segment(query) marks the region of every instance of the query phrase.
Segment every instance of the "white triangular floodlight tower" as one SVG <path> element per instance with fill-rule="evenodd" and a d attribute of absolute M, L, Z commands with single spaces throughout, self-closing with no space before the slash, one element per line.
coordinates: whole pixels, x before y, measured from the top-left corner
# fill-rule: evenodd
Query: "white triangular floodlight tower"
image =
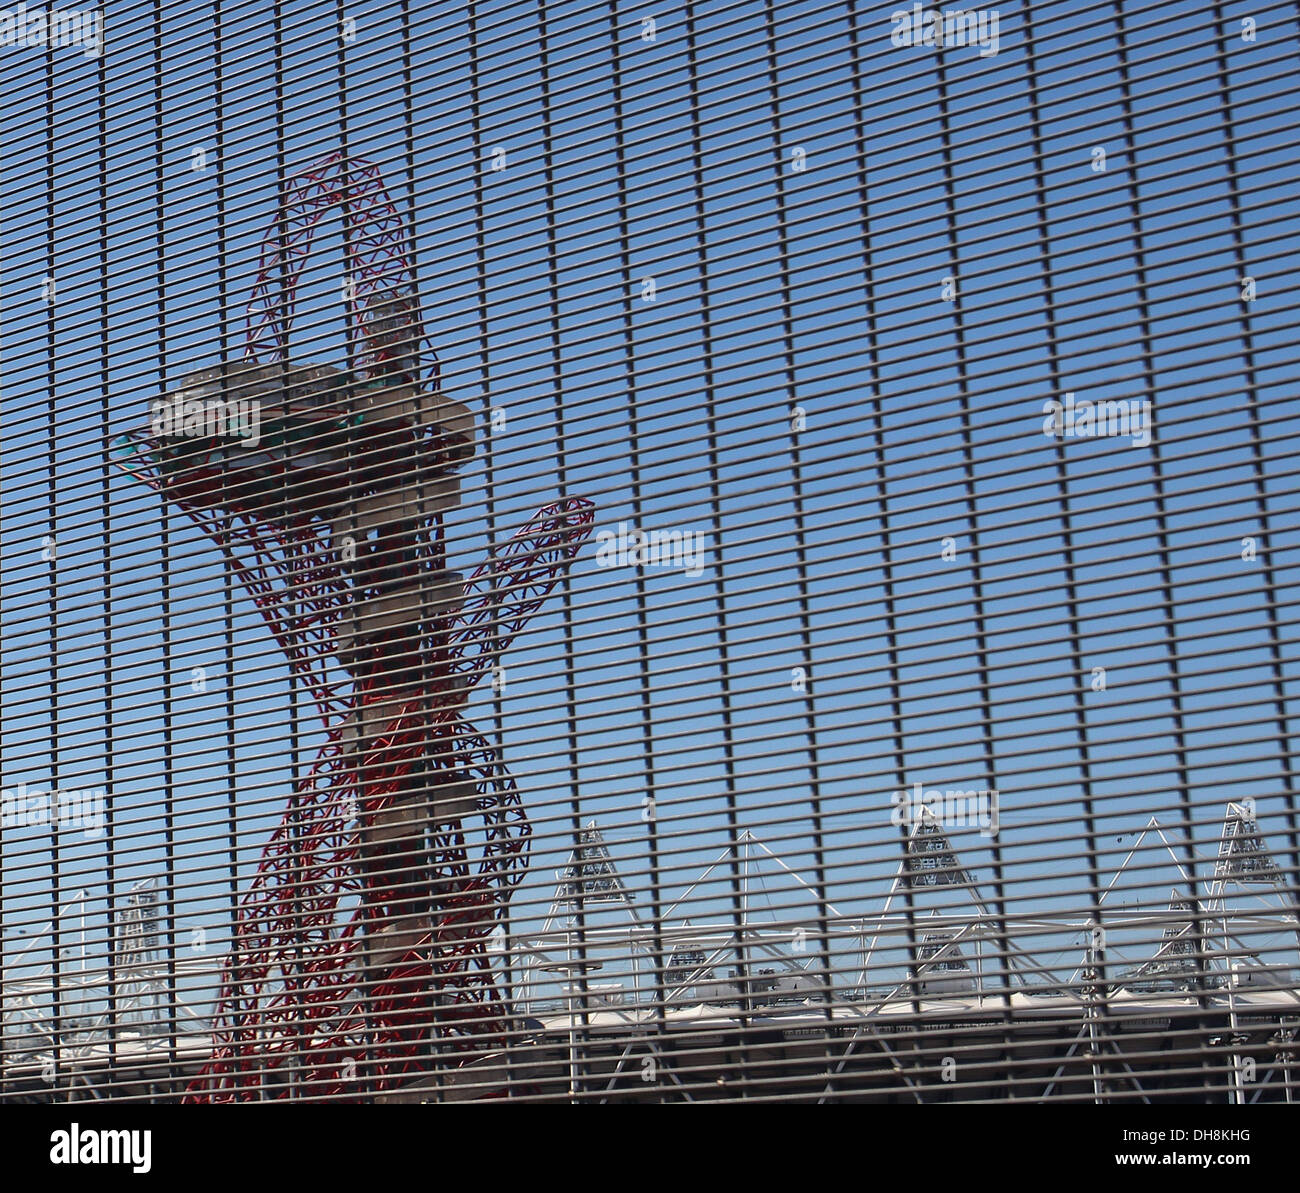
<path fill-rule="evenodd" d="M 707 963 L 707 955 L 696 941 L 684 940 L 673 945 L 666 967 L 666 981 L 671 984 L 683 984 L 693 982 Z M 683 930 L 689 931 L 692 922 L 687 918 L 682 925 Z"/>
<path fill-rule="evenodd" d="M 950 885 L 974 888 L 970 874 L 960 864 L 946 834 L 930 810 L 924 809 L 909 835 L 904 853 L 904 861 L 896 881 L 914 891 Z M 978 908 L 983 911 L 977 892 L 972 892 Z"/>
<path fill-rule="evenodd" d="M 801 895 L 811 910 L 820 906 L 816 889 L 750 830 L 745 829 L 695 879 L 663 914 L 662 920 L 674 943 L 665 972 L 669 1000 L 677 1000 L 699 981 L 714 982 L 717 968 L 725 965 L 754 978 L 754 964 L 774 964 L 778 970 L 770 986 L 774 991 L 787 992 L 809 989 L 817 980 L 808 976 L 817 961 L 817 949 L 808 946 L 808 937 L 816 938 L 816 927 L 809 921 L 796 923 L 787 915 L 783 920 L 772 905 L 769 879 L 784 911 L 798 909 Z M 678 908 L 699 899 L 697 892 L 706 891 L 711 878 L 723 869 L 739 887 L 739 940 L 732 925 L 692 931 L 690 919 L 673 922 Z M 842 920 L 843 912 L 828 900 L 823 904 L 830 919 Z M 767 905 L 758 912 L 772 922 L 769 929 L 759 924 L 756 909 L 760 901 Z M 763 978 L 772 972 L 758 971 Z"/>
<path fill-rule="evenodd" d="M 948 930 L 927 930 L 923 934 L 919 948 L 918 955 L 924 969 L 939 972 L 971 972 L 960 943 L 955 943 L 956 932 Z M 935 917 L 937 913 L 931 911 L 931 917 Z"/>
<path fill-rule="evenodd" d="M 816 889 L 752 832 L 746 828 L 739 833 L 733 845 L 724 850 L 675 900 L 663 915 L 664 923 L 670 925 L 678 908 L 689 903 L 717 871 L 726 866 L 729 874 L 738 869 L 740 913 L 742 924 L 748 929 L 755 920 L 756 896 L 768 902 L 766 913 L 774 922 L 780 919 L 770 905 L 770 896 L 764 871 L 765 866 L 775 887 L 778 880 L 786 885 L 776 893 L 789 904 L 793 906 L 792 894 L 804 895 L 811 907 L 816 908 L 819 902 Z M 833 917 L 843 915 L 834 904 L 827 902 L 824 906 Z M 690 923 L 687 919 L 679 927 L 685 927 Z"/>
<path fill-rule="evenodd" d="M 165 980 L 161 970 L 159 945 L 162 910 L 161 897 L 156 881 L 151 878 L 136 883 L 126 894 L 123 905 L 114 916 L 113 970 L 117 985 L 117 1005 L 119 1017 L 124 1022 L 157 1026 L 163 1022 L 163 1008 L 166 998 Z"/>
<path fill-rule="evenodd" d="M 666 998 L 672 1001 L 686 990 L 694 989 L 702 983 L 715 981 L 716 973 L 714 963 L 721 950 L 717 950 L 713 958 L 700 942 L 686 937 L 673 945 L 665 968 L 664 978 L 667 991 Z M 690 933 L 691 919 L 685 919 L 681 926 L 683 932 Z"/>
<path fill-rule="evenodd" d="M 617 873 L 607 846 L 594 820 L 579 835 L 579 840 L 560 875 L 556 896 L 556 903 L 576 906 L 610 902 L 631 905 L 632 900 Z"/>
<path fill-rule="evenodd" d="M 1162 931 L 1161 941 L 1152 957 L 1124 974 L 1117 988 L 1122 989 L 1141 981 L 1173 981 L 1177 986 L 1193 981 L 1198 970 L 1196 942 L 1192 900 L 1172 887 L 1169 894 L 1168 910 L 1171 916 L 1176 915 L 1179 919 L 1166 924 Z"/>
<path fill-rule="evenodd" d="M 1164 852 L 1170 859 L 1181 880 L 1190 887 L 1192 883 L 1192 876 L 1176 851 L 1156 816 L 1151 816 L 1146 825 L 1136 839 L 1098 899 L 1098 904 L 1104 904 L 1112 891 L 1118 888 L 1122 895 L 1124 888 L 1118 885 L 1149 834 L 1153 834 L 1159 838 Z M 1186 899 L 1185 895 L 1175 895 L 1179 899 Z"/>
<path fill-rule="evenodd" d="M 900 892 L 910 892 L 913 897 L 951 886 L 963 891 L 972 911 L 971 919 L 950 928 L 948 924 L 939 930 L 948 933 L 947 956 L 966 938 L 976 942 L 976 971 L 981 970 L 982 951 L 978 942 L 987 937 L 1002 941 L 1007 953 L 1003 964 L 1016 971 L 1016 957 L 1020 956 L 1035 970 L 1038 964 L 1021 954 L 992 919 L 978 886 L 960 859 L 943 826 L 931 808 L 923 807 L 909 827 L 902 858 L 896 871 L 878 921 L 875 934 L 863 950 L 863 968 L 859 976 L 863 989 L 868 985 L 871 962 L 881 931 Z M 921 967 L 924 940 L 918 950 L 918 975 Z M 951 909 L 946 907 L 944 916 L 951 917 Z M 996 944 L 992 952 L 1001 951 Z"/>
<path fill-rule="evenodd" d="M 930 930 L 924 932 L 918 950 L 918 976 L 921 980 L 921 994 L 926 995 L 945 992 L 969 992 L 975 988 L 974 975 L 959 941 L 959 933 L 949 930 Z M 931 910 L 932 918 L 938 913 Z"/>
<path fill-rule="evenodd" d="M 605 966 L 592 955 L 600 945 L 592 936 L 609 937 L 590 922 L 615 910 L 630 921 L 621 946 L 614 947 L 615 961 L 631 959 L 633 989 L 639 990 L 642 947 L 634 942 L 641 934 L 641 925 L 632 896 L 618 873 L 612 856 L 597 823 L 593 820 L 580 830 L 564 866 L 557 871 L 554 895 L 538 938 L 517 942 L 522 954 L 515 969 L 522 974 L 528 1002 L 540 998 L 537 992 L 558 982 L 563 987 L 585 982 L 588 974 Z M 608 939 L 604 951 L 609 954 Z"/>
<path fill-rule="evenodd" d="M 1177 890 L 1171 890 L 1168 909 L 1171 914 L 1188 917 L 1177 922 L 1166 925 L 1162 933 L 1162 940 L 1155 962 L 1159 972 L 1183 974 L 1194 973 L 1197 967 L 1195 962 L 1196 946 L 1193 936 L 1192 914 L 1194 909 L 1191 900 L 1181 896 Z"/>
<path fill-rule="evenodd" d="M 1294 897 L 1283 872 L 1269 851 L 1259 826 L 1253 799 L 1227 803 L 1210 894 L 1210 910 L 1216 913 L 1225 964 L 1231 957 L 1245 955 L 1258 960 L 1260 942 L 1256 937 L 1259 930 L 1259 912 L 1253 912 L 1244 920 L 1228 908 L 1228 897 L 1233 890 L 1258 901 L 1276 911 L 1279 906 L 1283 914 L 1275 919 L 1277 931 L 1300 934 L 1300 922 Z M 1256 921 L 1250 940 L 1243 939 L 1230 925 L 1246 923 L 1248 918 Z"/>
<path fill-rule="evenodd" d="M 1148 929 L 1136 929 L 1144 935 L 1139 943 L 1143 951 L 1151 950 L 1145 960 L 1119 972 L 1115 991 L 1122 990 L 1141 980 L 1162 979 L 1192 981 L 1198 969 L 1196 930 L 1194 919 L 1195 905 L 1186 891 L 1171 886 L 1167 910 L 1180 917 L 1178 921 L 1165 923 L 1159 944 L 1154 944 Z M 1140 832 L 1098 899 L 1102 906 L 1117 889 L 1122 896 L 1129 890 L 1122 882 L 1149 835 L 1157 837 L 1161 843 L 1155 854 L 1164 853 L 1183 884 L 1190 890 L 1193 886 L 1192 875 L 1157 818 L 1153 814 Z M 1086 949 L 1083 958 L 1067 980 L 1071 985 L 1092 965 L 1091 954 Z M 1155 863 L 1148 860 L 1141 862 L 1143 871 L 1149 871 Z M 1207 939 L 1207 949 L 1213 946 Z"/>
<path fill-rule="evenodd" d="M 1283 873 L 1269 852 L 1260 831 L 1253 802 L 1232 802 L 1227 805 L 1215 868 L 1211 897 L 1221 905 L 1227 886 L 1264 888 L 1285 898 L 1287 889 Z M 1252 894 L 1261 894 L 1257 889 Z"/>

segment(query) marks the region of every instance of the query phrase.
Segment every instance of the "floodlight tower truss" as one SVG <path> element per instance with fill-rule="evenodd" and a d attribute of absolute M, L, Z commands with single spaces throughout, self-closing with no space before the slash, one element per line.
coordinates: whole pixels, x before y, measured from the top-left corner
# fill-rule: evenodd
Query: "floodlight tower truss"
<path fill-rule="evenodd" d="M 246 359 L 186 378 L 171 409 L 242 393 L 262 402 L 264 446 L 256 452 L 230 435 L 153 425 L 125 436 L 122 466 L 186 513 L 220 549 L 321 715 L 326 738 L 309 772 L 295 782 L 291 802 L 238 906 L 214 1016 L 214 1052 L 190 1096 L 204 1102 L 297 1097 L 365 1097 L 426 1069 L 434 1052 L 452 1066 L 493 1044 L 507 1024 L 507 1010 L 492 978 L 485 942 L 526 868 L 530 829 L 515 785 L 495 747 L 460 716 L 470 691 L 561 581 L 595 521 L 593 504 L 575 496 L 544 506 L 465 580 L 446 569 L 442 513 L 457 501 L 453 471 L 473 450 L 473 418 L 461 405 L 420 387 L 422 332 L 402 224 L 374 165 L 334 153 L 287 183 L 249 304 Z M 352 336 L 350 372 L 288 363 L 287 342 L 297 284 L 319 219 L 336 206 L 343 210 Z M 399 864 L 374 844 L 395 821 L 420 846 Z M 374 614 L 416 597 L 397 625 Z"/>

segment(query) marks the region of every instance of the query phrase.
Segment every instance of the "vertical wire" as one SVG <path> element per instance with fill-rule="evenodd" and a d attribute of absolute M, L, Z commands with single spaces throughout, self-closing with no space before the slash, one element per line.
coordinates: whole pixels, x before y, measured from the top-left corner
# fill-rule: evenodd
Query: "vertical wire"
<path fill-rule="evenodd" d="M 1081 802 L 1083 809 L 1088 893 L 1092 921 L 1100 926 L 1102 922 L 1099 858 L 1087 713 L 1081 685 L 1084 669 L 1080 632 L 1080 604 L 1076 574 L 1073 517 L 1064 441 L 1059 439 L 1053 447 L 1061 529 L 1065 600 L 1075 738 L 1079 762 Z M 1049 391 L 1055 395 L 1061 391 L 1060 345 L 1051 242 L 1038 60 L 1031 3 L 1025 3 L 1022 12 L 1034 184 L 1035 229 L 1042 290 Z M 1081 975 L 1085 1000 L 1105 990 L 1105 947 L 1093 950 L 1091 937 L 1089 957 L 1096 960 L 1096 969 Z"/>
<path fill-rule="evenodd" d="M 228 553 L 222 552 L 222 615 L 225 694 L 224 723 L 226 850 L 227 864 L 226 901 L 229 926 L 238 922 L 239 898 L 239 782 L 236 729 L 237 717 L 236 687 L 238 680 L 235 649 L 235 592 L 238 578 Z M 237 303 L 232 294 L 230 271 L 230 230 L 226 178 L 227 153 L 226 110 L 225 0 L 216 0 L 213 25 L 214 75 L 215 178 L 217 234 L 216 254 L 219 313 L 218 337 L 222 367 L 232 360 L 232 320 L 237 318 Z M 231 1008 L 233 1030 L 243 1027 L 238 1010 Z M 234 530 L 230 514 L 225 517 L 224 532 L 229 539 Z M 230 950 L 236 946 L 233 928 L 227 932 Z"/>
<path fill-rule="evenodd" d="M 484 496 L 486 531 L 490 551 L 497 542 L 499 531 L 496 490 L 497 450 L 493 417 L 492 364 L 489 312 L 490 279 L 486 224 L 486 198 L 482 160 L 482 90 L 477 1 L 468 0 L 465 15 L 470 67 L 467 93 L 469 106 L 473 173 L 473 230 L 475 261 L 474 333 L 477 345 L 479 406 L 486 431 L 484 438 Z M 505 912 L 506 947 L 504 954 L 505 1000 L 513 1007 L 514 950 L 510 945 L 513 935 L 513 906 L 507 901 Z M 504 725 L 504 694 L 500 686 L 495 685 L 492 698 L 495 737 L 499 741 Z M 507 1032 L 507 1089 L 513 1093 L 515 1080 L 514 1035 Z M 500 618 L 493 616 L 493 634 L 499 638 Z"/>
<path fill-rule="evenodd" d="M 801 658 L 805 676 L 803 717 L 807 744 L 809 801 L 812 827 L 815 890 L 817 897 L 818 960 L 824 992 L 823 1013 L 828 1020 L 832 1017 L 833 985 L 829 933 L 830 922 L 822 808 L 820 757 L 813 648 L 807 538 L 802 460 L 798 439 L 790 421 L 798 401 L 797 369 L 789 238 L 789 202 L 786 191 L 774 0 L 764 0 L 764 21 L 768 110 L 774 181 L 782 354 L 786 408 L 781 414 L 781 422 L 788 430 Z"/>
<path fill-rule="evenodd" d="M 287 250 L 291 214 L 282 206 L 290 178 L 287 156 L 287 112 L 283 0 L 272 0 L 274 153 L 276 166 L 275 233 L 279 238 L 280 284 L 283 348 L 277 359 L 281 387 L 285 387 L 291 364 L 287 313 L 293 301 L 290 276 L 291 263 Z M 303 842 L 307 832 L 302 823 L 299 789 L 303 770 L 300 704 L 303 697 L 303 689 L 291 668 L 288 708 L 291 794 L 290 799 L 290 848 L 294 873 L 303 874 Z M 301 1060 L 307 1030 L 300 1014 L 292 1031 L 299 1042 L 287 1067 L 287 1095 L 293 1099 L 301 1084 Z M 295 931 L 296 941 L 290 971 L 281 978 L 287 991 L 297 992 L 303 987 L 302 936 L 300 928 Z M 299 548 L 288 549 L 289 567 L 285 575 L 290 582 L 282 614 L 286 622 L 292 622 L 297 604 L 293 582 L 293 563 Z M 290 915 L 297 921 L 302 916 L 301 895 L 278 893 L 275 897 L 291 901 Z M 280 509 L 290 506 L 290 483 L 288 470 L 281 474 Z"/>
<path fill-rule="evenodd" d="M 857 0 L 848 0 L 853 98 L 857 219 L 859 227 L 864 285 L 866 366 L 870 406 L 871 434 L 875 447 L 874 466 L 881 537 L 881 560 L 886 636 L 886 665 L 889 689 L 888 699 L 892 751 L 897 789 L 907 791 L 906 741 L 903 725 L 901 665 L 899 647 L 897 603 L 883 409 L 880 378 L 879 331 L 876 316 L 875 267 L 872 243 L 869 157 L 861 31 Z M 913 899 L 910 882 L 904 892 L 908 915 L 909 946 L 914 947 Z M 865 931 L 861 942 L 863 951 L 863 1000 L 871 983 L 866 968 Z M 908 858 L 908 827 L 899 826 L 905 866 Z"/>
<path fill-rule="evenodd" d="M 616 172 L 616 202 L 621 290 L 620 313 L 623 375 L 626 386 L 630 461 L 629 478 L 634 526 L 643 526 L 644 501 L 642 471 L 640 392 L 632 292 L 631 222 L 629 209 L 628 156 L 618 0 L 608 0 L 607 9 L 611 59 L 611 117 L 613 125 Z M 634 583 L 637 631 L 637 670 L 644 783 L 648 800 L 646 820 L 651 858 L 658 858 L 658 788 L 654 758 L 653 699 L 649 659 L 650 635 L 646 577 L 642 563 L 635 564 Z M 654 1003 L 656 1033 L 662 1041 L 666 1028 L 667 993 L 660 920 L 657 913 L 653 925 L 656 961 Z"/>
<path fill-rule="evenodd" d="M 1177 782 L 1183 817 L 1184 852 L 1190 877 L 1188 882 L 1198 953 L 1194 982 L 1202 1030 L 1209 1031 L 1208 1011 L 1212 1005 L 1206 979 L 1209 958 L 1201 904 L 1195 843 L 1195 810 L 1191 795 L 1178 639 L 1176 634 L 1174 586 L 1160 426 L 1160 401 L 1156 382 L 1145 242 L 1138 185 L 1138 159 L 1122 0 L 1112 0 L 1118 45 L 1117 67 L 1120 80 L 1121 116 L 1126 163 L 1126 187 L 1133 242 L 1133 267 L 1136 286 L 1143 392 L 1150 399 L 1151 451 L 1164 636 L 1173 714 Z M 1213 1064 L 1203 1048 L 1199 1055 L 1206 1091 L 1210 1089 Z"/>
<path fill-rule="evenodd" d="M 54 47 L 48 46 L 45 53 L 44 103 L 45 115 L 43 138 L 44 145 L 45 269 L 51 290 L 46 292 L 45 335 L 45 432 L 49 567 L 47 575 L 47 623 L 49 627 L 49 731 L 51 766 L 51 805 L 56 803 L 60 782 L 59 649 L 59 559 L 56 436 L 58 338 L 57 307 L 59 286 L 55 237 L 57 164 L 54 129 L 57 125 L 54 84 Z M 65 1011 L 62 930 L 63 891 L 60 847 L 55 818 L 50 816 L 50 857 L 53 894 L 52 955 L 53 1052 L 55 1083 L 63 1050 Z"/>
<path fill-rule="evenodd" d="M 379 1033 L 374 1022 L 376 1015 L 376 968 L 370 965 L 371 935 L 378 937 L 382 931 L 379 920 L 365 913 L 366 903 L 375 898 L 362 882 L 360 914 L 363 920 L 363 954 L 366 958 L 358 984 L 366 1057 L 374 1056 Z M 339 149 L 344 156 L 343 173 L 348 174 L 351 149 L 347 54 L 343 32 L 346 15 L 345 0 L 335 0 L 334 63 L 336 82 L 335 122 Z M 352 275 L 352 231 L 349 225 L 350 199 L 345 193 L 342 200 L 343 279 L 346 293 L 344 319 L 348 386 L 361 384 L 361 378 L 353 375 L 352 364 L 364 354 L 365 346 L 360 337 L 360 329 L 349 305 L 360 280 Z M 349 525 L 355 528 L 360 526 L 355 442 L 350 436 L 346 447 L 347 465 L 347 502 Z M 364 766 L 365 751 L 357 752 L 353 777 L 356 788 L 359 840 L 366 812 L 364 795 L 367 784 L 377 777 Z M 349 600 L 365 600 L 360 588 L 378 583 L 380 570 L 358 565 Z M 352 684 L 353 715 L 357 717 L 358 741 L 364 740 L 364 717 L 356 683 Z M 402 881 L 397 873 L 389 873 L 384 859 L 382 880 L 397 895 Z M 403 69 L 409 72 L 409 24 L 403 19 Z M 376 677 L 375 690 L 382 701 L 389 701 L 393 694 L 383 680 Z M 369 435 L 364 433 L 360 447 L 363 460 L 370 455 Z M 365 1065 L 366 1076 L 378 1076 L 378 1064 Z M 409 94 L 403 112 L 411 110 Z M 414 219 L 405 231 L 413 235 Z M 355 544 L 360 561 L 361 541 Z M 413 255 L 408 254 L 414 278 Z M 406 129 L 408 136 L 414 133 L 408 122 Z M 403 14 L 408 10 L 403 0 Z"/>
<path fill-rule="evenodd" d="M 559 307 L 559 258 L 553 136 L 552 95 L 547 0 L 537 0 L 538 55 L 540 72 L 544 206 L 547 244 L 546 255 L 548 326 L 556 440 L 556 468 L 561 498 L 568 494 L 567 439 L 563 388 L 564 384 Z M 581 850 L 581 805 L 574 630 L 575 624 L 571 575 L 567 569 L 561 579 L 565 700 L 572 817 L 575 848 Z M 581 993 L 581 1031 L 577 1033 L 580 1051 L 584 1053 L 589 1037 L 588 993 L 584 914 L 581 880 L 578 885 L 579 988 Z M 658 873 L 656 857 L 652 862 L 655 929 L 658 933 Z M 574 1071 L 578 1094 L 583 1084 L 583 1064 L 575 1054 Z M 661 977 L 662 957 L 656 943 L 657 982 Z"/>
<path fill-rule="evenodd" d="M 178 991 L 175 942 L 177 881 L 175 845 L 175 786 L 176 752 L 174 702 L 172 686 L 174 652 L 173 623 L 173 562 L 170 523 L 165 499 L 159 495 L 163 584 L 162 652 L 163 708 L 163 803 L 167 946 L 167 1039 L 171 1066 L 177 1065 Z M 153 79 L 153 213 L 158 334 L 159 395 L 163 394 L 170 356 L 167 293 L 168 241 L 165 214 L 164 88 L 163 83 L 163 30 L 164 0 L 154 0 L 152 7 Z"/>
<path fill-rule="evenodd" d="M 417 185 L 413 85 L 414 79 L 410 21 L 410 0 L 401 0 L 402 147 L 406 180 L 406 211 L 402 223 L 402 255 L 418 305 L 421 291 L 418 258 Z M 439 573 L 448 569 L 446 521 L 444 511 L 434 512 L 431 537 L 433 546 L 433 566 Z M 438 776 L 430 773 L 428 756 L 420 760 L 422 798 L 428 800 Z M 426 490 L 421 467 L 418 463 L 413 470 L 412 479 L 421 504 L 421 526 Z M 431 1044 L 435 1067 L 441 1069 L 443 1063 L 435 1039 Z M 439 893 L 434 889 L 428 903 L 430 920 L 434 919 L 435 903 Z M 426 825 L 422 845 L 429 851 L 432 826 Z M 432 1013 L 427 1025 L 430 1035 L 436 1037 L 437 1025 Z M 423 388 L 424 379 L 417 368 L 411 383 Z M 415 648 L 423 653 L 427 648 L 423 636 L 417 636 Z M 418 355 L 425 346 L 417 341 L 409 349 L 413 356 Z M 468 832 L 464 846 L 467 867 L 469 863 Z M 431 956 L 436 951 L 437 943 L 435 938 L 431 943 Z M 454 753 L 455 743 L 450 741 L 447 748 Z M 489 983 L 492 977 L 488 974 L 482 980 Z M 425 325 L 421 314 L 420 325 Z M 428 670 L 422 665 L 422 674 Z"/>
<path fill-rule="evenodd" d="M 1268 639 L 1278 746 L 1287 813 L 1293 887 L 1300 886 L 1300 837 L 1297 832 L 1297 803 L 1295 766 L 1291 750 L 1281 632 L 1277 603 L 1277 579 L 1273 559 L 1273 542 L 1261 422 L 1261 405 L 1253 324 L 1248 303 L 1241 301 L 1237 309 L 1243 353 L 1246 405 L 1246 429 L 1250 445 L 1255 503 L 1265 548 L 1260 557 L 1264 580 L 1264 609 Z M 1232 249 L 1239 279 L 1249 276 L 1238 164 L 1238 142 L 1228 65 L 1227 36 L 1222 3 L 1213 3 L 1213 25 L 1219 32 L 1214 45 L 1218 86 L 1217 106 L 1223 143 Z M 1295 930 L 1300 939 L 1300 922 Z"/>
<path fill-rule="evenodd" d="M 105 738 L 105 842 L 106 852 L 108 1057 L 111 1071 L 116 1072 L 119 1062 L 118 951 L 115 947 L 118 892 L 118 871 L 115 814 L 116 768 L 114 598 L 115 580 L 113 570 L 115 527 L 112 482 L 115 471 L 112 458 L 110 395 L 112 359 L 112 330 L 110 309 L 109 190 L 109 99 L 105 55 L 101 53 L 96 64 L 97 152 L 97 255 L 100 278 L 98 305 L 98 360 L 100 441 L 105 449 L 98 468 L 104 532 L 99 540 L 100 602 L 104 644 L 103 695 Z"/>
<path fill-rule="evenodd" d="M 732 896 L 732 917 L 736 940 L 738 1015 L 742 1053 L 742 1071 L 747 1064 L 749 1036 L 753 1021 L 745 931 L 745 896 L 742 888 L 736 750 L 732 693 L 731 632 L 726 577 L 721 490 L 721 458 L 716 401 L 716 376 L 712 290 L 705 203 L 704 141 L 695 0 L 687 0 L 683 7 L 690 111 L 691 189 L 695 250 L 695 270 L 699 288 L 701 348 L 700 352 L 705 414 L 705 438 L 714 556 L 714 599 L 718 645 L 719 694 L 722 714 L 724 779 Z M 741 1080 L 740 1100 L 750 1097 L 748 1081 Z"/>
<path fill-rule="evenodd" d="M 958 237 L 958 211 L 949 96 L 945 61 L 942 53 L 936 55 L 937 90 L 947 246 L 950 256 L 956 299 L 952 308 L 962 451 L 962 471 L 965 501 L 970 524 L 970 568 L 978 682 L 978 701 L 983 769 L 990 793 L 998 790 L 994 744 L 988 637 L 981 555 L 978 499 L 974 461 L 970 381 L 961 261 L 961 247 Z M 1002 1024 L 1003 1062 L 1007 1060 L 1011 1043 L 1011 946 L 1006 930 L 1006 901 L 1001 847 L 995 836 L 989 839 L 995 911 L 993 929 L 999 956 L 998 971 L 1002 1007 L 999 1017 Z M 968 901 L 974 892 L 967 891 Z"/>
<path fill-rule="evenodd" d="M 4 875 L 9 872 L 5 833 L 0 833 L 0 1095 L 6 1091 L 10 1060 L 10 1041 L 7 991 L 3 975 L 8 971 L 6 934 L 2 925 L 7 924 Z M 7 542 L 5 534 L 6 520 L 3 496 L 7 477 L 4 465 L 3 453 L 0 453 L 0 547 Z M 0 702 L 0 778 L 4 776 L 6 739 L 3 702 Z M 0 643 L 7 640 L 7 611 L 5 602 L 0 602 Z M 5 680 L 7 665 L 5 652 L 0 649 L 0 695 L 6 694 Z M 5 355 L 2 335 L 4 323 L 0 320 L 0 377 L 5 365 Z M 0 205 L 8 207 L 8 198 L 5 193 L 3 171 L 0 171 Z M 6 250 L 5 229 L 0 225 L 0 261 Z M 3 436 L 3 400 L 0 396 L 0 436 Z M 4 582 L 3 561 L 0 555 L 0 584 Z"/>

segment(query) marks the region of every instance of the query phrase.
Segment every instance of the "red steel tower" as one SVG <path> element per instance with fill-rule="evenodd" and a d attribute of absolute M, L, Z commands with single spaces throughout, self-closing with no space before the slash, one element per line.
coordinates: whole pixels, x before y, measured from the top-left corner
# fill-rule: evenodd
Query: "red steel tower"
<path fill-rule="evenodd" d="M 290 805 L 237 909 L 214 1019 L 214 1053 L 190 1092 L 192 1100 L 225 1101 L 281 1097 L 362 1097 L 400 1085 L 432 1063 L 451 1067 L 484 1053 L 508 1026 L 509 1013 L 492 978 L 485 941 L 526 868 L 529 827 L 516 788 L 496 748 L 461 717 L 471 690 L 555 587 L 592 529 L 594 506 L 580 497 L 547 504 L 466 579 L 447 568 L 444 517 L 459 502 L 458 468 L 475 452 L 473 415 L 440 392 L 437 365 L 425 342 L 402 221 L 374 164 L 335 152 L 288 181 L 264 245 L 248 311 L 245 358 L 196 373 L 154 406 L 151 425 L 123 438 L 121 465 L 187 513 L 221 549 L 321 714 L 326 738 L 309 773 L 295 783 Z M 347 370 L 290 362 L 288 349 L 297 285 L 319 221 L 336 208 L 343 214 L 349 361 Z"/>

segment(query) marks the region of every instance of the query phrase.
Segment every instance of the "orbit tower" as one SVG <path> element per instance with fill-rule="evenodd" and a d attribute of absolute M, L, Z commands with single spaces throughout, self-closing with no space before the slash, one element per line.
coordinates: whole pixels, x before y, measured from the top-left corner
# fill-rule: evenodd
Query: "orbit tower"
<path fill-rule="evenodd" d="M 290 804 L 237 908 L 214 1019 L 214 1051 L 189 1097 L 205 1101 L 365 1095 L 393 1088 L 439 1059 L 445 1067 L 480 1055 L 508 1028 L 508 1010 L 492 978 L 485 941 L 526 868 L 529 827 L 516 787 L 497 750 L 461 716 L 471 691 L 561 579 L 592 528 L 593 504 L 575 496 L 546 505 L 467 578 L 447 567 L 444 518 L 459 502 L 459 468 L 476 450 L 472 413 L 440 392 L 437 363 L 427 351 L 403 224 L 375 164 L 336 151 L 290 180 L 265 240 L 248 310 L 245 357 L 195 373 L 153 407 L 151 423 L 121 440 L 119 464 L 187 514 L 219 548 L 253 600 L 323 721 L 325 740 L 309 772 L 294 783 Z M 349 368 L 292 363 L 287 350 L 297 287 L 319 221 L 336 208 L 343 216 Z"/>

